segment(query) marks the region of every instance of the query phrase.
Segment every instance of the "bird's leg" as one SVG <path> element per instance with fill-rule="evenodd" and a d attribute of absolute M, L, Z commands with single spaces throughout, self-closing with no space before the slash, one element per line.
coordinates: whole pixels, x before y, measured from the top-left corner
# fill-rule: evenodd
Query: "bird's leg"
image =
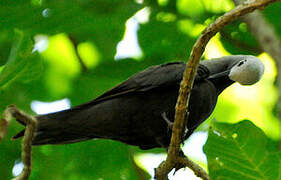
<path fill-rule="evenodd" d="M 172 120 L 171 122 L 167 116 L 166 112 L 163 112 L 161 115 L 164 120 L 167 124 L 168 128 L 167 127 L 168 132 L 170 130 L 172 130 L 174 122 L 173 124 Z M 186 111 L 186 116 L 184 124 L 184 128 L 181 142 L 184 143 L 184 139 L 187 133 L 188 133 L 188 129 L 186 123 L 187 119 L 189 115 L 189 113 L 190 112 Z"/>
<path fill-rule="evenodd" d="M 173 122 L 171 122 L 168 118 L 166 114 L 166 112 L 163 112 L 161 115 L 161 116 L 167 124 L 168 127 L 167 128 L 168 132 L 170 130 L 172 130 L 173 126 Z"/>

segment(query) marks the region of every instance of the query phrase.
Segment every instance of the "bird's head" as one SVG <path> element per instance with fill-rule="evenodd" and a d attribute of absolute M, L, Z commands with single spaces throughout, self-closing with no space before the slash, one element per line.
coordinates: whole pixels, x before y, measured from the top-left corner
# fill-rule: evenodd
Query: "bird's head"
<path fill-rule="evenodd" d="M 239 83 L 243 85 L 251 85 L 259 81 L 261 78 L 264 72 L 264 66 L 262 62 L 257 58 L 253 56 L 247 55 L 249 56 L 243 56 L 243 58 L 234 64 L 233 65 L 228 75 L 230 79 Z"/>

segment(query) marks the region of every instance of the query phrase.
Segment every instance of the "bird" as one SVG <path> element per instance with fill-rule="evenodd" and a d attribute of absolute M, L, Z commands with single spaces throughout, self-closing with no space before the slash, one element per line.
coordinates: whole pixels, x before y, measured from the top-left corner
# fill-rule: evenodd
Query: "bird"
<path fill-rule="evenodd" d="M 164 64 L 152 66 L 140 72 L 133 75 L 123 82 L 109 90 L 93 100 L 69 109 L 43 115 L 37 115 L 38 125 L 32 145 L 59 144 L 68 144 L 93 139 L 109 139 L 119 141 L 131 145 L 137 146 L 141 149 L 145 150 L 155 148 L 168 148 L 172 132 L 171 127 L 175 113 L 175 106 L 177 101 L 181 80 L 187 64 L 183 62 L 172 62 Z M 198 67 L 190 97 L 189 105 L 186 111 L 188 114 L 188 121 L 184 124 L 185 132 L 183 136 L 183 140 L 187 139 L 201 123 L 205 121 L 213 111 L 216 105 L 218 97 L 224 89 L 237 82 L 243 85 L 250 85 L 254 84 L 260 80 L 264 72 L 264 65 L 257 57 L 249 55 L 233 55 L 201 61 Z M 24 135 L 24 130 L 12 138 L 16 139 Z M 19 122 L 25 125 L 22 121 L 18 119 Z"/>

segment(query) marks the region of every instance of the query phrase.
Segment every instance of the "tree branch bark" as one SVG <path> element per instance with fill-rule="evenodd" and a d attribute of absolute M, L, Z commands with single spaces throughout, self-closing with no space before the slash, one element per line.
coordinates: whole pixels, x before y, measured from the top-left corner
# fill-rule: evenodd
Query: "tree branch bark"
<path fill-rule="evenodd" d="M 23 170 L 21 174 L 12 180 L 27 180 L 29 177 L 31 173 L 32 159 L 32 141 L 34 137 L 36 131 L 37 125 L 37 119 L 33 116 L 29 115 L 26 113 L 20 110 L 15 106 L 11 105 L 7 107 L 2 116 L 2 118 L 0 122 L 0 142 L 1 142 L 5 135 L 7 131 L 8 126 L 10 123 L 12 118 L 14 117 L 22 122 L 26 124 L 26 128 L 24 136 L 22 142 L 22 152 L 21 156 L 24 166 Z"/>
<path fill-rule="evenodd" d="M 190 57 L 181 82 L 176 108 L 175 118 L 173 127 L 172 132 L 171 142 L 169 147 L 168 154 L 166 161 L 160 164 L 160 166 L 156 169 L 156 173 L 155 178 L 161 180 L 167 179 L 167 174 L 180 162 L 176 162 L 180 156 L 180 148 L 182 133 L 184 129 L 184 124 L 186 112 L 188 105 L 191 89 L 192 89 L 194 80 L 199 63 L 201 57 L 209 40 L 220 30 L 226 25 L 240 17 L 248 13 L 252 12 L 256 9 L 262 9 L 269 4 L 279 0 L 255 0 L 257 1 L 246 2 L 238 6 L 231 11 L 226 13 L 220 17 L 213 23 L 207 27 L 196 42 L 192 49 Z M 207 176 L 201 176 L 202 179 L 211 179 Z M 196 175 L 200 175 L 198 174 L 196 169 L 192 169 Z"/>

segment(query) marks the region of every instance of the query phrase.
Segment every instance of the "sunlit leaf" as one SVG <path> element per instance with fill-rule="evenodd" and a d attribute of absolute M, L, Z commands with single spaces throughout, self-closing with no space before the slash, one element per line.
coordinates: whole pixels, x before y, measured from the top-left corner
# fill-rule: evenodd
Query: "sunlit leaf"
<path fill-rule="evenodd" d="M 204 151 L 207 156 L 209 173 L 212 179 L 219 179 L 238 180 L 236 179 L 250 180 L 254 179 L 259 180 L 276 180 L 280 178 L 281 164 L 281 160 L 277 151 L 277 146 L 274 152 L 270 147 L 272 146 L 271 142 L 259 128 L 254 125 L 249 121 L 243 121 L 236 124 L 214 123 L 210 129 L 208 139 L 204 147 Z"/>
<path fill-rule="evenodd" d="M 162 19 L 157 18 L 160 13 L 152 11 L 150 16 L 150 22 L 143 24 L 141 24 L 138 32 L 139 42 L 142 49 L 143 53 L 146 58 L 152 58 L 156 61 L 162 60 L 166 61 L 183 60 L 189 53 L 189 51 L 192 46 L 192 44 L 195 40 L 195 38 L 186 33 L 182 32 L 179 28 L 178 22 L 171 19 L 167 22 Z"/>

